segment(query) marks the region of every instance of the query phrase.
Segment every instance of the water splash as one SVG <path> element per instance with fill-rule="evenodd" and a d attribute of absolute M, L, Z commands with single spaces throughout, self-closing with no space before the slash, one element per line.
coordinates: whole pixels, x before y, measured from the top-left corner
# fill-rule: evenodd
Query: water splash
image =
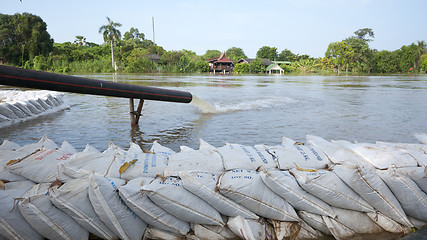
<path fill-rule="evenodd" d="M 212 104 L 200 98 L 193 95 L 193 99 L 191 103 L 199 109 L 203 113 L 223 113 L 240 111 L 244 111 L 258 109 L 276 107 L 284 106 L 285 105 L 296 102 L 297 100 L 285 97 L 273 97 L 258 99 L 248 99 L 240 101 L 236 103 L 231 102 L 225 103 L 217 102 Z"/>
<path fill-rule="evenodd" d="M 217 111 L 214 106 L 213 106 L 203 99 L 198 97 L 194 95 L 192 97 L 192 101 L 189 103 L 195 106 L 204 113 L 217 113 Z"/>

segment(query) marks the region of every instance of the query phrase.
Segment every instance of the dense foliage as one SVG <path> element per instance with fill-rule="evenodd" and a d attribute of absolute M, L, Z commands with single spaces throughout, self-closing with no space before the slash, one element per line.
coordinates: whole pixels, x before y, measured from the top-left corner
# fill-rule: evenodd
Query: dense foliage
<path fill-rule="evenodd" d="M 144 33 L 133 27 L 122 35 L 119 28 L 122 24 L 114 22 L 107 17 L 108 24 L 101 26 L 98 32 L 104 36 L 105 43 L 100 45 L 86 41 L 84 36 L 78 35 L 73 42 L 55 43 L 47 31 L 46 24 L 40 17 L 29 13 L 18 14 L 12 15 L 0 14 L 0 63 L 38 70 L 57 72 L 85 72 L 89 73 L 102 72 L 106 73 L 115 71 L 132 73 L 161 72 L 189 73 L 196 72 L 209 72 L 209 65 L 207 59 L 218 57 L 222 52 L 218 50 L 207 50 L 205 54 L 200 56 L 190 50 L 167 51 L 150 40 L 146 39 Z M 286 72 L 305 73 L 327 72 L 382 73 L 426 72 L 427 68 L 426 43 L 422 41 L 408 45 L 394 51 L 371 49 L 369 44 L 374 38 L 374 31 L 368 27 L 355 31 L 353 35 L 343 40 L 330 43 L 323 58 L 313 58 L 306 54 L 298 55 L 285 48 L 280 53 L 276 47 L 264 46 L 259 49 L 256 54 L 257 58 L 248 64 L 236 62 L 247 57 L 242 48 L 232 47 L 225 51 L 227 56 L 235 62 L 234 73 L 261 73 L 265 71 L 261 58 L 277 61 Z"/>

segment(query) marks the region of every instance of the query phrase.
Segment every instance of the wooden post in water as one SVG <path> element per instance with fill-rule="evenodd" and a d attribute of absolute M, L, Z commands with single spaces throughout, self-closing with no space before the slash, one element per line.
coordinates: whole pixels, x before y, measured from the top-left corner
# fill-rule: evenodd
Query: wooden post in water
<path fill-rule="evenodd" d="M 131 126 L 133 127 L 137 125 L 138 125 L 141 114 L 142 109 L 144 101 L 143 99 L 140 99 L 136 112 L 134 109 L 134 100 L 133 98 L 129 98 L 130 108 L 130 112 Z"/>

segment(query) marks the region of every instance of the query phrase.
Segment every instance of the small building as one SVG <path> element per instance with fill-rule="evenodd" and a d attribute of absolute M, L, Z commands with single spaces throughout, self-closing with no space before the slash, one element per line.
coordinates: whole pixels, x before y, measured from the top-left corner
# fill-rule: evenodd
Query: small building
<path fill-rule="evenodd" d="M 284 73 L 284 71 L 277 63 L 265 58 L 261 58 L 262 61 L 266 69 L 265 72 L 270 74 L 274 73 L 278 73 L 280 74 Z M 239 60 L 238 63 L 244 63 L 248 64 L 254 60 L 256 59 L 254 58 L 243 58 Z"/>
<path fill-rule="evenodd" d="M 218 57 L 212 58 L 207 60 L 209 63 L 209 70 L 212 72 L 219 72 L 228 73 L 233 71 L 234 65 L 233 60 L 229 59 L 224 52 Z"/>

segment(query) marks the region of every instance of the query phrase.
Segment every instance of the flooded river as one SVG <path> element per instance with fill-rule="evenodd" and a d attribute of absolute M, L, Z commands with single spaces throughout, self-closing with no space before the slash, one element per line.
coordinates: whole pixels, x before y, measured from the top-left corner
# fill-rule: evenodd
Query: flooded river
<path fill-rule="evenodd" d="M 231 76 L 196 75 L 188 76 L 142 75 L 84 75 L 83 77 L 187 91 L 197 96 L 198 104 L 191 104 L 145 101 L 139 127 L 132 129 L 130 125 L 128 99 L 65 93 L 64 99 L 72 107 L 68 110 L 20 123 L 0 129 L 0 141 L 8 139 L 22 145 L 33 143 L 45 134 L 59 144 L 65 139 L 79 150 L 83 150 L 87 143 L 103 151 L 110 141 L 123 148 L 128 148 L 130 140 L 135 142 L 148 149 L 154 140 L 177 151 L 183 145 L 198 149 L 199 137 L 218 148 L 227 142 L 249 145 L 260 144 L 275 145 L 280 144 L 282 135 L 304 143 L 306 134 L 316 135 L 329 140 L 345 140 L 363 142 L 388 141 L 393 142 L 417 142 L 412 134 L 418 132 L 427 133 L 427 75 L 357 76 L 297 76 L 281 75 Z"/>

